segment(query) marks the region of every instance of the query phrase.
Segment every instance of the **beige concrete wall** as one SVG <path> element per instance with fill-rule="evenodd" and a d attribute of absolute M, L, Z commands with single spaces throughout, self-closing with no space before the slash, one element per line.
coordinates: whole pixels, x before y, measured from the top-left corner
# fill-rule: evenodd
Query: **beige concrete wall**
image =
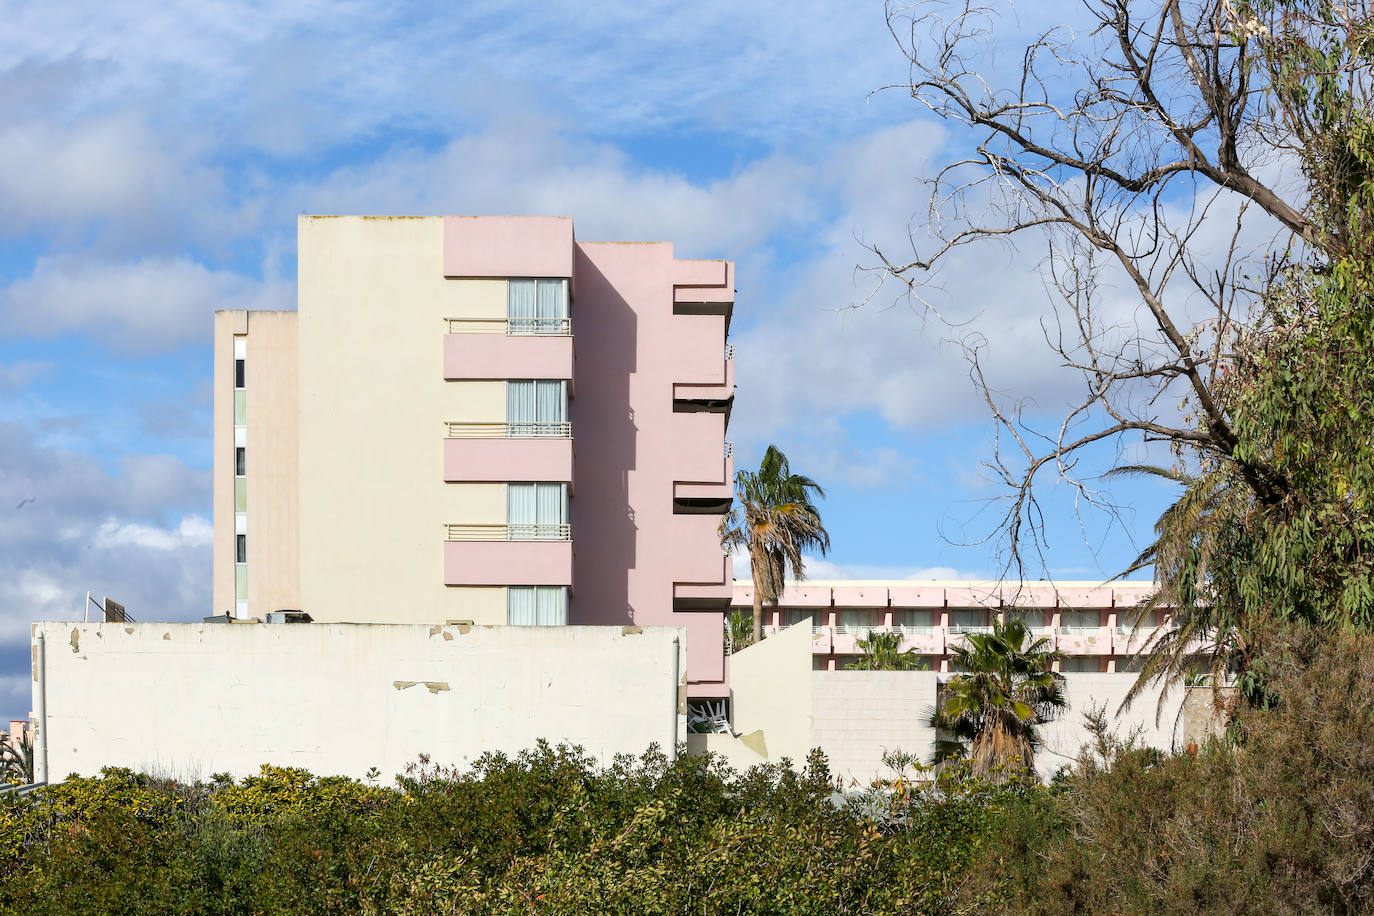
<path fill-rule="evenodd" d="M 464 609 L 465 617 L 447 617 L 445 622 L 455 620 L 466 620 L 478 625 L 503 625 L 507 623 L 508 610 L 507 601 L 507 591 L 505 587 L 478 586 L 448 586 L 449 590 L 453 593 L 452 603 L 456 606 Z"/>
<path fill-rule="evenodd" d="M 235 310 L 216 312 L 214 344 L 213 568 L 212 579 L 213 614 L 235 609 L 234 434 L 233 401 L 234 337 L 242 334 L 248 343 L 245 357 L 248 611 L 251 616 L 300 606 L 298 527 L 297 523 L 298 483 L 297 316 L 296 312 Z"/>
<path fill-rule="evenodd" d="M 239 777 L 255 773 L 264 763 L 361 778 L 374 765 L 385 782 L 424 752 L 441 764 L 464 765 L 486 750 L 516 753 L 543 739 L 579 744 L 604 763 L 617 753 L 641 754 L 652 742 L 671 748 L 686 737 L 680 699 L 685 671 L 685 633 L 681 628 L 380 626 L 333 624 L 70 624 L 53 622 L 33 625 L 45 637 L 47 718 L 42 727 L 51 775 L 94 774 L 107 764 L 197 780 L 223 770 Z"/>
<path fill-rule="evenodd" d="M 455 380 L 447 382 L 453 395 L 449 404 L 452 415 L 443 417 L 441 422 L 486 423 L 501 423 L 506 421 L 506 398 L 504 381 L 477 380 Z"/>
<path fill-rule="evenodd" d="M 812 684 L 810 627 L 800 625 L 785 629 L 776 635 L 731 655 L 728 660 L 733 727 L 753 750 L 775 762 L 786 756 L 800 767 L 812 747 Z"/>
<path fill-rule="evenodd" d="M 903 751 L 927 760 L 933 750 L 936 733 L 927 723 L 936 699 L 936 672 L 860 671 L 812 671 L 812 742 L 826 753 L 833 774 L 842 778 L 847 786 L 868 786 L 876 777 L 893 775 L 881 762 L 885 752 Z"/>
<path fill-rule="evenodd" d="M 442 364 L 445 317 L 505 318 L 505 285 L 501 280 L 445 280 L 442 269 L 442 218 L 302 217 L 299 221 L 299 304 L 301 604 L 317 620 L 398 622 L 491 618 L 490 592 L 445 587 L 443 572 L 444 524 L 504 522 L 505 500 L 501 485 L 445 484 L 442 470 L 443 422 L 450 420 L 496 421 L 504 418 L 504 393 L 499 383 L 445 382 Z"/>

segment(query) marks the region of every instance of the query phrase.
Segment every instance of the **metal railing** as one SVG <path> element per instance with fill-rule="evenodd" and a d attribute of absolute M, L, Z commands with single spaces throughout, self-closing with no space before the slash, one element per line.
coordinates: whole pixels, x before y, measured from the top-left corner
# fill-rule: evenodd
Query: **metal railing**
<path fill-rule="evenodd" d="M 447 541 L 571 541 L 571 526 L 567 524 L 524 524 L 502 525 L 451 525 L 445 525 Z"/>
<path fill-rule="evenodd" d="M 1098 625 L 1061 625 L 1058 629 L 1058 633 L 1062 635 L 1096 635 L 1100 634 L 1108 628 Z"/>
<path fill-rule="evenodd" d="M 571 424 L 567 422 L 521 422 L 499 423 L 445 422 L 446 438 L 456 439 L 515 438 L 571 438 Z"/>
<path fill-rule="evenodd" d="M 735 358 L 735 346 L 732 342 L 725 345 L 724 357 L 727 361 Z"/>
<path fill-rule="evenodd" d="M 497 319 L 461 318 L 445 318 L 448 334 L 502 334 L 508 336 L 571 336 L 571 318 L 519 318 Z"/>
<path fill-rule="evenodd" d="M 733 457 L 733 442 L 726 441 L 724 443 L 723 452 L 724 458 L 728 459 Z"/>
<path fill-rule="evenodd" d="M 835 635 L 843 635 L 859 637 L 866 637 L 871 633 L 877 631 L 883 631 L 883 628 L 870 625 L 842 624 L 837 624 L 834 628 Z"/>

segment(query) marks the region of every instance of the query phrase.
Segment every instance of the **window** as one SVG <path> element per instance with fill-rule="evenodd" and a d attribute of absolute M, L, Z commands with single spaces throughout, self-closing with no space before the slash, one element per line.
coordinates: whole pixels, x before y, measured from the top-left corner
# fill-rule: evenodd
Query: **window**
<path fill-rule="evenodd" d="M 1142 671 L 1146 656 L 1140 655 L 1115 656 L 1115 671 L 1121 673 L 1138 673 Z"/>
<path fill-rule="evenodd" d="M 240 477 L 246 476 L 246 449 L 243 447 L 235 447 L 235 476 Z"/>
<path fill-rule="evenodd" d="M 1018 620 L 1032 633 L 1045 630 L 1047 626 L 1046 614 L 1042 611 L 1020 610 L 1022 611 L 1006 611 L 1005 618 L 1009 624 L 1012 620 Z"/>
<path fill-rule="evenodd" d="M 951 632 L 959 633 L 968 632 L 979 632 L 989 629 L 988 612 L 981 609 L 956 609 L 949 612 Z"/>
<path fill-rule="evenodd" d="M 783 611 L 782 621 L 784 627 L 801 623 L 811 626 L 814 633 L 819 630 L 825 621 L 823 616 L 818 619 L 814 612 L 809 610 L 787 609 Z"/>
<path fill-rule="evenodd" d="M 246 337 L 240 336 L 235 336 L 233 342 L 234 368 L 234 389 L 243 389 L 245 385 Z"/>
<path fill-rule="evenodd" d="M 876 622 L 876 612 L 867 610 L 842 610 L 837 612 L 837 633 L 859 636 L 866 636 Z"/>
<path fill-rule="evenodd" d="M 236 563 L 246 563 L 246 534 L 236 534 Z"/>
<path fill-rule="evenodd" d="M 235 512 L 246 512 L 247 505 L 246 494 L 246 478 L 242 477 L 236 477 L 234 482 L 235 486 Z"/>
<path fill-rule="evenodd" d="M 237 388 L 234 392 L 234 425 L 238 426 L 242 426 L 246 424 L 246 391 Z"/>
<path fill-rule="evenodd" d="M 1064 610 L 1061 615 L 1061 632 L 1073 634 L 1096 634 L 1100 627 L 1100 612 L 1095 610 Z"/>
<path fill-rule="evenodd" d="M 508 283 L 508 318 L 507 327 L 509 335 L 566 335 L 570 333 L 570 323 L 568 319 L 567 280 L 562 279 L 510 279 Z"/>
<path fill-rule="evenodd" d="M 932 609 L 910 609 L 894 612 L 894 621 L 905 634 L 929 634 L 933 632 L 936 622 L 936 611 Z"/>
<path fill-rule="evenodd" d="M 247 595 L 247 568 L 245 563 L 238 563 L 235 568 L 236 578 L 236 597 L 239 599 L 246 599 Z"/>
<path fill-rule="evenodd" d="M 1126 635 L 1134 632 L 1142 636 L 1150 634 L 1156 625 L 1156 617 L 1153 611 L 1143 613 L 1137 608 L 1124 608 L 1117 611 L 1117 631 Z"/>
<path fill-rule="evenodd" d="M 1101 669 L 1100 656 L 1071 656 L 1061 659 L 1060 664 L 1060 672 L 1083 673 L 1099 672 Z"/>
<path fill-rule="evenodd" d="M 507 526 L 509 538 L 513 540 L 560 540 L 568 538 L 566 483 L 509 483 L 507 487 L 508 505 Z"/>
<path fill-rule="evenodd" d="M 506 415 L 508 435 L 515 437 L 566 436 L 567 406 L 566 382 L 557 380 L 512 380 L 506 382 Z"/>
<path fill-rule="evenodd" d="M 561 586 L 512 586 L 507 589 L 508 605 L 508 624 L 523 626 L 544 626 L 567 625 L 568 589 Z"/>

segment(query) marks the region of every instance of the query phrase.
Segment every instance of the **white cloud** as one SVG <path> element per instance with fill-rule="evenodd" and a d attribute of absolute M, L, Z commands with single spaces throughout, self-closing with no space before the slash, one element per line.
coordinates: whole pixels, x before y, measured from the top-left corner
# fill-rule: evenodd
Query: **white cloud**
<path fill-rule="evenodd" d="M 94 533 L 92 540 L 104 548 L 111 548 L 129 545 L 151 550 L 170 551 L 188 547 L 206 547 L 212 543 L 212 526 L 208 520 L 198 515 L 184 516 L 175 528 L 170 528 L 130 522 L 122 522 L 113 518 L 106 519 Z"/>
<path fill-rule="evenodd" d="M 31 274 L 0 290 L 0 312 L 9 330 L 45 338 L 74 333 L 91 334 L 129 355 L 145 355 L 195 341 L 208 340 L 214 308 L 286 308 L 294 305 L 293 285 L 269 276 L 264 282 L 231 271 L 210 268 L 189 258 L 153 258 L 120 262 L 84 257 L 39 258 Z"/>

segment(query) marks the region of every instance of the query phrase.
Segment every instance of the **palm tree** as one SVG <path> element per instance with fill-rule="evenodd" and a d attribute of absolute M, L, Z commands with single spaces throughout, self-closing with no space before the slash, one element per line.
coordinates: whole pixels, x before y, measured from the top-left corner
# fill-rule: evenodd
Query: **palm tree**
<path fill-rule="evenodd" d="M 802 551 L 815 550 L 824 555 L 829 549 L 829 537 L 812 500 L 813 496 L 824 498 L 824 491 L 810 477 L 791 474 L 787 456 L 771 444 L 766 450 L 757 473 L 741 469 L 736 476 L 736 505 L 722 520 L 719 530 L 722 546 L 730 550 L 741 547 L 748 551 L 754 588 L 753 605 L 753 642 L 762 639 L 762 608 L 765 601 L 775 608 L 787 580 L 804 578 Z"/>
<path fill-rule="evenodd" d="M 16 736 L 7 736 L 0 740 L 0 780 L 13 785 L 26 785 L 33 782 L 33 745 L 31 733 L 26 732 Z"/>
<path fill-rule="evenodd" d="M 1049 648 L 1048 638 L 1033 639 L 1027 627 L 1019 620 L 996 621 L 990 633 L 967 635 L 967 646 L 953 646 L 950 655 L 962 671 L 943 686 L 942 694 L 931 716 L 931 725 L 945 734 L 936 743 L 935 764 L 956 756 L 970 761 L 974 776 L 1006 779 L 1008 767 L 1016 764 L 1032 770 L 1035 750 L 1039 743 L 1038 725 L 1056 718 L 1068 704 L 1063 695 L 1063 676 L 1051 670 L 1051 663 L 1062 656 Z"/>
<path fill-rule="evenodd" d="M 900 652 L 901 633 L 872 632 L 858 639 L 857 644 L 862 653 L 856 660 L 845 666 L 849 670 L 926 670 L 928 661 L 912 649 Z"/>
<path fill-rule="evenodd" d="M 1122 577 L 1152 566 L 1157 589 L 1135 609 L 1130 622 L 1139 629 L 1141 619 L 1152 618 L 1158 609 L 1171 614 L 1171 626 L 1157 628 L 1147 637 L 1140 654 L 1145 657 L 1139 676 L 1121 704 L 1124 710 L 1150 683 L 1161 682 L 1167 689 L 1205 671 L 1215 685 L 1224 683 L 1226 671 L 1244 665 L 1243 640 L 1239 639 L 1240 621 L 1228 611 L 1228 602 L 1215 600 L 1210 574 L 1227 526 L 1241 523 L 1253 510 L 1253 499 L 1232 468 L 1222 465 L 1195 476 L 1180 470 L 1141 465 L 1114 468 L 1108 475 L 1149 476 L 1166 480 L 1183 487 L 1178 499 L 1164 510 L 1154 527 L 1156 538 L 1121 575 Z M 1161 691 L 1157 713 L 1162 711 L 1167 691 Z"/>

